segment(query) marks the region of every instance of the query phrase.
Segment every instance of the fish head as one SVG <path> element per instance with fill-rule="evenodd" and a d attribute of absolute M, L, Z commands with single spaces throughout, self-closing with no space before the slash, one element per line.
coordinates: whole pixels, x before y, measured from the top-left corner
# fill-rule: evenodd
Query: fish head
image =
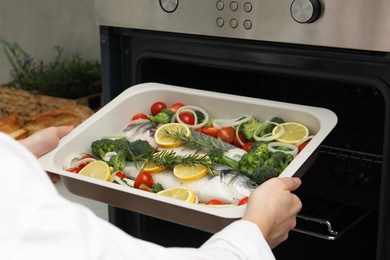
<path fill-rule="evenodd" d="M 253 190 L 257 188 L 258 185 L 249 178 L 243 174 L 233 169 L 229 168 L 226 168 L 219 171 L 220 182 L 225 191 L 231 195 L 234 200 L 239 200 L 245 197 L 249 197 Z"/>
<path fill-rule="evenodd" d="M 136 124 L 132 124 L 126 127 L 122 132 L 124 134 L 128 141 L 132 142 L 137 140 L 141 140 L 148 141 L 153 148 L 157 148 L 157 145 L 154 139 L 154 135 L 159 125 L 159 124 L 151 122 L 144 122 L 142 123 Z"/>

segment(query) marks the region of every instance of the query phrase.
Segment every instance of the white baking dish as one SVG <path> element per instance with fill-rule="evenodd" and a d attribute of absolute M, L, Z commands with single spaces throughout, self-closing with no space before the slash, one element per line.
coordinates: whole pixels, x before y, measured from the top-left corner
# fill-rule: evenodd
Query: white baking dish
<path fill-rule="evenodd" d="M 69 155 L 84 152 L 90 152 L 90 144 L 105 135 L 119 133 L 125 128 L 133 115 L 137 113 L 149 111 L 151 104 L 157 101 L 163 101 L 168 104 L 180 102 L 201 107 L 210 113 L 211 118 L 234 118 L 244 115 L 250 114 L 261 120 L 265 120 L 275 116 L 280 116 L 286 120 L 299 122 L 307 126 L 314 137 L 305 148 L 290 164 L 280 176 L 302 176 L 312 162 L 317 148 L 337 123 L 337 117 L 333 112 L 327 109 L 265 100 L 219 93 L 154 83 L 144 83 L 129 88 L 89 118 L 61 140 L 60 144 L 56 149 L 40 158 L 41 163 L 46 171 L 59 174 L 66 188 L 72 193 L 106 203 L 121 208 L 210 232 L 216 232 L 243 215 L 246 206 L 214 207 L 192 204 L 131 188 L 108 182 L 102 181 L 65 171 L 62 167 Z"/>

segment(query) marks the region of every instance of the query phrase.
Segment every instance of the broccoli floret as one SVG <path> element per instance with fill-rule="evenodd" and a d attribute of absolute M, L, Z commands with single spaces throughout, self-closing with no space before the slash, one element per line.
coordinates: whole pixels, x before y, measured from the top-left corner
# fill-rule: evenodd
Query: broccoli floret
<path fill-rule="evenodd" d="M 203 122 L 205 119 L 205 117 L 203 113 L 197 110 L 195 112 L 197 118 L 197 122 L 198 124 Z"/>
<path fill-rule="evenodd" d="M 156 152 L 154 148 L 147 141 L 143 140 L 135 140 L 137 141 L 130 142 L 128 143 L 126 151 L 126 159 L 129 161 L 133 161 L 140 160 L 144 158 L 149 158 L 152 154 Z"/>
<path fill-rule="evenodd" d="M 110 159 L 107 163 L 112 167 L 114 171 L 123 170 L 123 169 L 126 165 L 126 158 L 123 151 L 119 151 L 119 153 L 115 155 L 110 157 Z"/>
<path fill-rule="evenodd" d="M 246 142 L 252 141 L 251 142 L 255 141 L 253 137 L 254 133 L 262 124 L 262 123 L 255 118 L 252 117 L 251 119 L 241 124 L 239 131 L 240 132 L 241 132 Z"/>
<path fill-rule="evenodd" d="M 285 123 L 284 119 L 280 117 L 274 117 L 269 121 L 280 124 Z"/>
<path fill-rule="evenodd" d="M 280 174 L 277 169 L 274 168 L 268 165 L 264 165 L 260 167 L 255 169 L 251 177 L 251 180 L 255 182 L 255 183 L 259 185 L 271 178 L 276 177 Z"/>
<path fill-rule="evenodd" d="M 238 163 L 239 169 L 240 172 L 244 174 L 250 178 L 252 178 L 252 176 L 256 169 L 259 168 L 264 165 L 265 161 L 260 156 L 255 153 L 248 152 L 242 156 Z"/>
<path fill-rule="evenodd" d="M 153 187 L 148 187 L 147 185 L 143 184 L 142 184 L 138 187 L 141 189 L 145 189 L 149 191 L 150 192 L 154 193 L 158 193 L 158 192 L 163 190 L 164 189 L 162 185 L 159 183 L 155 183 L 151 186 Z"/>
<path fill-rule="evenodd" d="M 289 164 L 294 158 L 291 154 L 280 152 L 270 152 L 268 149 L 268 142 L 258 141 L 253 144 L 248 153 L 243 155 L 238 163 L 239 165 L 239 171 L 247 176 L 255 182 L 259 184 L 273 177 L 277 177 Z"/>
<path fill-rule="evenodd" d="M 271 153 L 271 155 L 269 159 L 267 160 L 265 164 L 277 170 L 279 174 L 287 167 L 294 158 L 291 154 L 287 154 L 282 152 L 273 152 L 275 153 Z"/>
<path fill-rule="evenodd" d="M 268 146 L 269 142 L 263 141 L 258 141 L 254 142 L 249 151 L 251 153 L 253 153 L 261 157 L 264 161 L 269 159 L 270 155 L 270 150 L 269 152 Z"/>
<path fill-rule="evenodd" d="M 275 126 L 274 124 L 267 123 L 263 123 L 256 131 L 256 135 L 261 137 L 267 134 L 272 133 L 272 131 Z M 276 123 L 281 124 L 285 122 L 281 117 L 273 117 L 268 121 Z"/>
<path fill-rule="evenodd" d="M 151 122 L 159 123 L 164 124 L 170 123 L 173 115 L 174 115 L 174 112 L 171 111 L 165 108 L 165 109 L 162 110 L 155 116 L 150 115 L 149 118 Z"/>
<path fill-rule="evenodd" d="M 235 160 L 225 155 L 224 156 L 224 151 L 221 149 L 213 149 L 208 155 L 211 161 L 215 162 L 213 163 L 218 163 L 223 165 L 228 166 L 234 169 L 238 170 L 239 168 L 239 166 L 238 161 Z"/>
<path fill-rule="evenodd" d="M 128 142 L 126 138 L 121 138 L 119 139 L 102 139 L 92 142 L 91 147 L 93 153 L 103 160 L 107 153 L 109 152 L 113 152 L 117 153 L 125 148 Z"/>
<path fill-rule="evenodd" d="M 164 189 L 162 185 L 159 183 L 154 183 L 151 189 L 149 190 L 154 193 L 158 193 L 158 192 L 163 190 Z"/>
<path fill-rule="evenodd" d="M 92 142 L 91 147 L 92 152 L 100 159 L 107 162 L 110 166 L 114 168 L 114 170 L 122 170 L 125 165 L 126 161 L 126 155 L 125 151 L 127 150 L 128 142 L 126 138 L 121 138 L 117 139 L 102 139 Z M 116 153 L 114 155 L 109 157 L 109 159 L 105 156 L 110 152 Z"/>
<path fill-rule="evenodd" d="M 155 151 L 147 141 L 143 140 L 137 140 L 133 142 L 129 142 L 126 138 L 120 138 L 116 139 L 102 139 L 94 141 L 91 145 L 92 152 L 100 159 L 107 162 L 115 170 L 122 170 L 125 166 L 127 161 L 140 160 L 153 154 Z M 116 153 L 108 156 L 105 155 L 110 152 Z"/>

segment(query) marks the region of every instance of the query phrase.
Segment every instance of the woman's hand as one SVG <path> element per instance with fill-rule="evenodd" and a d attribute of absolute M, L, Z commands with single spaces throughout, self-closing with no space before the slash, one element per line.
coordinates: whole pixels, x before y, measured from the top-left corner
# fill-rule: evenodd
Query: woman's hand
<path fill-rule="evenodd" d="M 249 199 L 246 211 L 242 219 L 253 222 L 259 226 L 266 240 L 272 249 L 288 238 L 288 232 L 296 226 L 296 215 L 301 210 L 302 204 L 298 197 L 290 192 L 297 189 L 301 184 L 301 180 L 298 178 L 272 178 L 261 185 L 253 191 Z"/>
<path fill-rule="evenodd" d="M 67 134 L 72 130 L 73 130 L 74 126 L 58 126 L 56 127 L 49 127 L 37 132 L 26 138 L 20 141 L 23 145 L 33 153 L 37 158 L 50 151 L 57 147 L 61 138 Z"/>
<path fill-rule="evenodd" d="M 55 127 L 49 127 L 37 132 L 26 138 L 19 141 L 22 144 L 29 150 L 38 158 L 41 156 L 57 147 L 61 138 L 67 134 L 72 130 L 73 130 L 74 126 L 57 126 Z M 55 183 L 61 179 L 58 174 L 48 173 L 49 176 L 53 183 Z"/>

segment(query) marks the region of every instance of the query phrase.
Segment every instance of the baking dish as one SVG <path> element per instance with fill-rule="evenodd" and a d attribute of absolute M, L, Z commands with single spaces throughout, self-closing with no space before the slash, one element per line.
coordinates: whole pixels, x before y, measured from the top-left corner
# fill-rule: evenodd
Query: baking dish
<path fill-rule="evenodd" d="M 295 158 L 279 177 L 294 176 L 301 177 L 314 161 L 318 147 L 335 126 L 337 122 L 337 116 L 331 111 L 327 109 L 246 97 L 193 89 L 157 83 L 143 83 L 127 89 L 64 137 L 57 148 L 39 159 L 44 169 L 48 172 L 59 174 L 66 188 L 74 194 L 106 203 L 110 205 L 213 233 L 218 231 L 243 215 L 246 206 L 235 206 L 213 207 L 184 202 L 136 189 L 125 187 L 114 183 L 102 181 L 65 171 L 62 167 L 69 155 L 90 152 L 90 144 L 101 137 L 121 132 L 127 125 L 133 115 L 143 111 L 149 111 L 151 104 L 157 101 L 163 101 L 168 104 L 179 102 L 186 104 L 191 104 L 201 107 L 210 113 L 210 118 L 234 118 L 249 114 L 261 120 L 266 120 L 274 116 L 279 116 L 288 121 L 299 122 L 307 126 L 314 136 L 305 148 Z"/>

